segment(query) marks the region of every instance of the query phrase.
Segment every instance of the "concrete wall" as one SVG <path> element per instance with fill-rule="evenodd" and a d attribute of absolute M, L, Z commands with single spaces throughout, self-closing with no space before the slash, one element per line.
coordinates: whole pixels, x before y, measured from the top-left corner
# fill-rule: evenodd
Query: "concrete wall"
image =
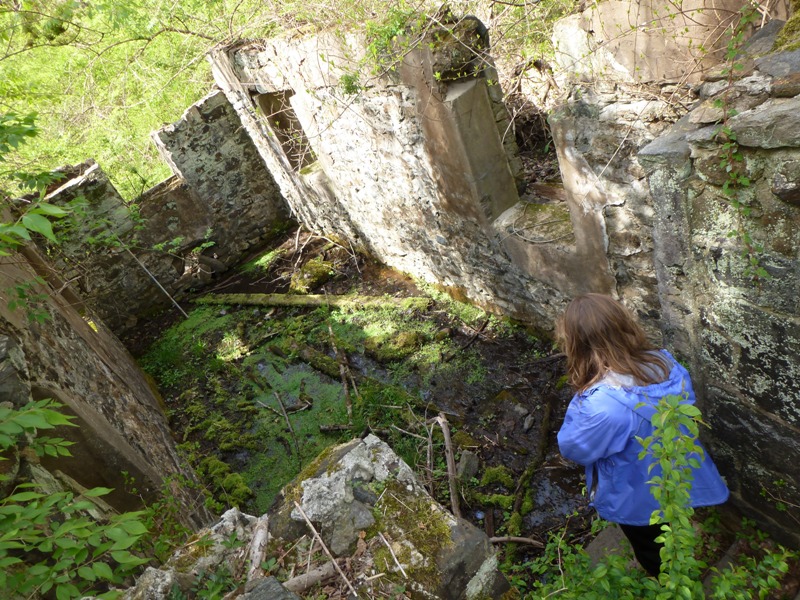
<path fill-rule="evenodd" d="M 719 119 L 712 98 L 683 120 L 679 120 L 698 95 L 678 76 L 680 69 L 668 42 L 646 67 L 621 44 L 601 44 L 616 76 L 593 81 L 583 70 L 566 87 L 571 92 L 549 118 L 564 180 L 564 190 L 533 189 L 516 199 L 514 178 L 493 118 L 498 97 L 490 93 L 491 68 L 446 82 L 434 76 L 443 58 L 425 44 L 405 54 L 396 71 L 369 80 L 357 94 L 346 94 L 341 81 L 356 70 L 363 42 L 356 38 L 322 37 L 247 45 L 216 54 L 211 61 L 217 80 L 247 128 L 293 210 L 310 227 L 356 239 L 387 264 L 445 286 L 486 307 L 549 328 L 567 299 L 580 292 L 598 291 L 615 295 L 638 313 L 648 330 L 690 365 L 711 429 L 706 438 L 734 492 L 735 504 L 787 541 L 799 543 L 797 535 L 780 529 L 781 514 L 760 492 L 800 505 L 797 481 L 800 448 L 797 444 L 798 356 L 797 165 L 796 99 L 787 57 L 758 58 L 771 47 L 764 39 L 777 31 L 777 21 L 751 43 L 749 65 L 731 92 L 743 114 L 733 120 L 745 151 L 751 186 L 746 199 L 754 210 L 745 227 L 765 248 L 763 261 L 776 277 L 755 286 L 745 272 L 740 243 L 728 236 L 736 219 L 722 198 L 718 150 L 704 125 Z M 303 133 L 315 160 L 299 167 L 278 130 L 287 128 L 256 108 L 275 107 L 275 97 L 284 98 L 294 126 Z M 719 94 L 726 85 L 704 63 L 685 75 L 710 77 L 700 96 Z M 656 88 L 622 85 L 642 80 L 658 81 Z M 561 34 L 575 40 L 589 31 L 581 29 Z"/>
<path fill-rule="evenodd" d="M 188 289 L 200 289 L 288 225 L 288 206 L 224 95 L 216 91 L 189 108 L 180 121 L 153 134 L 153 139 L 176 175 L 144 193 L 131 207 L 124 202 L 100 168 L 92 160 L 76 169 L 75 174 L 47 197 L 49 202 L 66 204 L 79 202 L 82 208 L 73 222 L 61 225 L 62 243 L 51 251 L 55 266 L 76 288 L 97 316 L 117 333 L 124 332 L 143 318 L 170 304 L 169 296 L 180 299 Z"/>
<path fill-rule="evenodd" d="M 676 84 L 684 89 L 699 82 L 724 59 L 727 48 L 728 30 L 736 23 L 739 10 L 747 4 L 739 0 L 685 0 L 677 4 L 660 0 L 633 1 L 629 0 L 607 0 L 592 4 L 581 12 L 567 17 L 555 25 L 553 40 L 558 64 L 564 77 L 577 77 L 585 81 L 612 80 L 627 83 L 654 83 L 659 86 Z M 769 20 L 785 20 L 789 13 L 789 0 L 780 0 L 769 5 Z"/>
<path fill-rule="evenodd" d="M 564 296 L 549 282 L 530 278 L 528 268 L 512 260 L 504 241 L 508 236 L 506 211 L 522 210 L 517 189 L 518 158 L 508 152 L 508 117 L 491 63 L 479 61 L 476 74 L 472 62 L 486 51 L 476 48 L 465 56 L 424 42 L 404 54 L 395 71 L 363 81 L 357 93 L 348 95 L 342 83 L 355 71 L 364 52 L 364 41 L 354 37 L 323 35 L 314 38 L 271 40 L 220 51 L 211 58 L 215 79 L 239 114 L 292 209 L 305 225 L 319 231 L 335 232 L 363 245 L 386 264 L 439 284 L 476 303 L 506 314 L 545 322 L 554 314 L 550 306 Z M 293 166 L 274 114 L 263 114 L 263 107 L 276 105 L 262 97 L 288 99 L 280 112 L 291 113 L 317 160 L 298 170 Z M 465 44 L 475 44 L 477 28 L 463 32 Z M 441 73 L 463 73 L 449 79 Z"/>
<path fill-rule="evenodd" d="M 3 457 L 3 471 L 13 476 L 3 484 L 5 493 L 20 479 L 39 482 L 45 491 L 64 489 L 79 493 L 84 488 L 99 486 L 115 488 L 105 499 L 116 510 L 140 509 L 142 498 L 154 501 L 166 478 L 171 476 L 194 477 L 180 462 L 157 394 L 128 352 L 101 322 L 90 319 L 82 302 L 33 248 L 25 248 L 22 253 L 3 258 L 0 270 L 0 289 L 29 284 L 38 276 L 41 280 L 28 289 L 29 306 L 10 310 L 8 302 L 0 302 L 0 402 L 19 408 L 30 401 L 50 398 L 63 404 L 63 412 L 75 416 L 78 427 L 60 427 L 50 434 L 76 442 L 70 449 L 74 457 L 38 457 L 33 453 L 24 451 Z M 208 517 L 201 500 L 177 483 L 172 483 L 172 492 L 185 503 L 182 521 L 193 528 L 202 525 Z M 134 481 L 138 494 L 130 495 L 124 472 Z"/>
<path fill-rule="evenodd" d="M 800 540 L 798 531 L 786 527 L 787 518 L 797 519 L 800 475 L 800 296 L 800 201 L 797 191 L 800 132 L 796 118 L 800 113 L 800 88 L 787 87 L 800 75 L 800 55 L 783 54 L 752 58 L 751 65 L 729 90 L 726 83 L 708 82 L 700 89 L 704 100 L 663 137 L 642 149 L 639 156 L 647 170 L 656 208 L 654 223 L 659 286 L 665 317 L 664 330 L 669 341 L 695 366 L 715 456 L 733 491 L 738 506 L 761 521 L 779 538 L 797 545 Z M 738 211 L 721 188 L 729 177 L 723 167 L 725 154 L 716 140 L 713 108 L 724 93 L 739 114 L 728 121 L 743 157 L 740 168 L 750 181 L 734 195 L 746 210 Z M 750 257 L 769 275 L 755 278 Z M 788 502 L 788 513 L 777 506 L 782 502 Z M 749 254 L 748 245 L 758 248 Z"/>

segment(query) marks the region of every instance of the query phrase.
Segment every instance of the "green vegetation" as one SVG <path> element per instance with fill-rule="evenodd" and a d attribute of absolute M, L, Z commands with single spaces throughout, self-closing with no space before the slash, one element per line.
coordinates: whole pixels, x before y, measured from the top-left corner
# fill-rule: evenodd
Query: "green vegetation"
<path fill-rule="evenodd" d="M 439 25 L 445 18 L 438 2 L 388 4 L 384 1 L 313 3 L 297 0 L 260 2 L 256 0 L 184 0 L 168 3 L 152 0 L 87 3 L 74 0 L 24 0 L 0 9 L 0 36 L 4 49 L 0 56 L 0 94 L 5 102 L 0 112 L 20 115 L 39 114 L 42 134 L 21 152 L 17 165 L 34 164 L 45 170 L 94 158 L 106 172 L 123 197 L 131 201 L 170 174 L 150 140 L 149 133 L 178 119 L 185 109 L 209 91 L 212 77 L 204 56 L 210 49 L 241 39 L 258 39 L 301 28 L 305 34 L 320 31 L 353 31 L 366 33 L 367 62 L 353 65 L 339 82 L 344 94 L 359 94 L 375 71 L 392 70 L 405 51 L 420 40 L 425 29 Z M 546 58 L 552 54 L 549 39 L 554 21 L 574 8 L 575 0 L 544 0 L 539 3 L 495 6 L 493 42 L 498 51 L 533 59 Z M 481 14 L 478 6 L 469 1 L 451 2 L 449 15 Z"/>
<path fill-rule="evenodd" d="M 133 555 L 130 550 L 147 531 L 139 512 L 126 513 L 101 520 L 96 518 L 98 507 L 93 500 L 110 492 L 108 488 L 94 488 L 79 495 L 65 491 L 44 491 L 34 482 L 11 482 L 15 488 L 0 501 L 0 588 L 11 596 L 38 597 L 52 591 L 58 600 L 65 600 L 90 595 L 106 598 L 116 597 L 118 592 L 110 591 L 108 586 L 121 584 L 129 573 L 149 560 Z M 0 454 L 5 456 L 19 452 L 28 437 L 32 448 L 38 456 L 69 456 L 68 442 L 61 438 L 38 435 L 40 431 L 71 425 L 70 419 L 56 410 L 62 406 L 47 399 L 30 403 L 20 409 L 0 407 Z M 0 474 L 0 483 L 9 482 L 9 476 Z"/>
<path fill-rule="evenodd" d="M 657 413 L 653 418 L 654 432 L 652 436 L 642 440 L 642 455 L 651 454 L 661 467 L 661 474 L 652 478 L 652 491 L 661 506 L 651 517 L 651 524 L 662 524 L 664 547 L 661 552 L 662 566 L 658 580 L 648 576 L 645 571 L 631 566 L 629 555 L 609 554 L 593 567 L 590 557 L 581 546 L 572 546 L 566 540 L 566 529 L 552 536 L 542 556 L 530 563 L 510 567 L 512 578 L 524 592 L 529 585 L 521 575 L 524 570 L 530 570 L 538 576 L 525 597 L 532 600 L 545 597 L 573 598 L 586 600 L 612 598 L 651 598 L 660 600 L 714 598 L 753 598 L 754 591 L 761 599 L 780 586 L 779 582 L 788 569 L 788 561 L 797 558 L 795 554 L 779 546 L 766 546 L 763 537 L 752 537 L 751 551 L 731 566 L 723 569 L 711 568 L 711 587 L 708 597 L 703 587 L 703 575 L 709 567 L 701 557 L 701 535 L 693 520 L 694 510 L 687 505 L 692 481 L 691 467 L 698 465 L 696 456 L 702 456 L 703 450 L 697 443 L 700 422 L 698 409 L 692 405 L 682 404 L 682 396 L 665 396 L 659 403 Z"/>
<path fill-rule="evenodd" d="M 452 330 L 469 323 L 487 335 L 502 337 L 517 332 L 512 325 L 435 291 L 434 311 L 406 303 L 373 307 L 353 305 L 341 308 L 271 308 L 205 305 L 191 311 L 188 318 L 167 329 L 140 360 L 141 365 L 157 381 L 163 392 L 171 425 L 179 433 L 180 447 L 215 499 L 209 505 L 216 509 L 233 504 L 256 514 L 265 511 L 282 487 L 326 448 L 372 427 L 380 433 L 412 467 L 421 460 L 420 441 L 393 428 L 422 432 L 426 407 L 418 392 L 435 379 L 464 381 L 468 385 L 482 385 L 487 371 L 477 348 L 461 348 L 453 340 Z M 271 250 L 251 264 L 268 265 L 257 273 L 274 279 L 281 251 Z M 351 422 L 337 356 L 360 362 L 358 370 L 348 367 L 347 396 L 352 407 Z M 435 444 L 444 443 L 436 433 Z"/>

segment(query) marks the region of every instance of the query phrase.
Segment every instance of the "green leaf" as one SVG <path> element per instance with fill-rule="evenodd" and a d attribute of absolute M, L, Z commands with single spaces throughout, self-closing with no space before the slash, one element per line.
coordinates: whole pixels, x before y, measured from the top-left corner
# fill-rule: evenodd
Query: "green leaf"
<path fill-rule="evenodd" d="M 32 210 L 28 211 L 28 214 L 34 213 L 35 214 L 41 214 L 59 218 L 69 215 L 68 211 L 60 207 L 48 203 L 40 202 Z"/>
<path fill-rule="evenodd" d="M 57 241 L 52 229 L 52 226 L 49 220 L 40 214 L 32 214 L 28 213 L 22 216 L 22 223 L 28 230 L 33 231 L 42 235 L 51 241 L 55 242 Z"/>
<path fill-rule="evenodd" d="M 111 549 L 112 551 L 125 550 L 132 546 L 138 541 L 138 537 L 127 537 L 127 538 L 119 540 L 113 545 Z"/>
<path fill-rule="evenodd" d="M 21 492 L 8 497 L 5 500 L 5 502 L 23 503 L 31 500 L 43 498 L 46 496 L 40 493 L 34 492 Z"/>
<path fill-rule="evenodd" d="M 86 566 L 78 567 L 78 574 L 81 578 L 85 580 L 94 582 L 97 578 L 96 574 L 92 568 Z"/>
<path fill-rule="evenodd" d="M 70 583 L 67 583 L 56 586 L 56 594 L 57 600 L 70 600 L 73 598 L 80 596 L 80 592 L 76 586 Z"/>
<path fill-rule="evenodd" d="M 113 491 L 113 488 L 97 487 L 86 491 L 81 495 L 88 497 L 96 497 L 106 495 Z"/>
<path fill-rule="evenodd" d="M 114 575 L 111 569 L 108 564 L 101 562 L 96 562 L 92 565 L 92 569 L 99 579 L 100 578 L 109 581 L 113 581 Z"/>
<path fill-rule="evenodd" d="M 147 533 L 148 529 L 142 522 L 137 520 L 138 521 L 134 521 L 126 522 L 121 523 L 121 527 L 130 535 L 139 536 Z"/>

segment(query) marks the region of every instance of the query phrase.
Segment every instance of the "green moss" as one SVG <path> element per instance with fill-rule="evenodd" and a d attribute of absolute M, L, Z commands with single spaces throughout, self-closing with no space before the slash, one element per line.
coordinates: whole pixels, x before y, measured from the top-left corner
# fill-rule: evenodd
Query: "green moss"
<path fill-rule="evenodd" d="M 265 253 L 240 267 L 240 272 L 247 273 L 259 272 L 264 273 L 268 272 L 278 259 L 285 255 L 286 251 L 279 248 L 277 249 L 273 249 Z"/>
<path fill-rule="evenodd" d="M 521 535 L 522 529 L 522 516 L 519 512 L 514 512 L 507 521 L 506 526 L 509 536 L 517 536 Z"/>
<path fill-rule="evenodd" d="M 476 492 L 473 496 L 478 503 L 484 506 L 494 506 L 506 510 L 511 510 L 514 502 L 514 497 L 510 495 L 498 494 L 484 494 Z"/>
<path fill-rule="evenodd" d="M 502 465 L 492 467 L 488 467 L 484 472 L 481 479 L 480 486 L 483 487 L 496 483 L 500 483 L 505 487 L 512 490 L 514 486 L 514 480 L 511 473 L 508 468 Z"/>
<path fill-rule="evenodd" d="M 328 462 L 332 455 L 335 446 L 329 446 L 321 451 L 319 455 L 305 466 L 294 478 L 291 483 L 287 484 L 283 489 L 285 501 L 290 504 L 296 501 L 299 502 L 302 498 L 302 481 L 316 477 L 323 470 L 323 466 Z"/>
<path fill-rule="evenodd" d="M 534 506 L 533 491 L 529 488 L 524 496 L 522 504 L 520 508 L 520 512 L 522 516 L 529 514 L 533 510 Z"/>
<path fill-rule="evenodd" d="M 777 38 L 772 51 L 790 51 L 800 48 L 800 0 L 792 0 L 791 4 L 792 8 L 792 15 L 785 24 Z"/>
<path fill-rule="evenodd" d="M 216 496 L 225 499 L 228 506 L 244 506 L 245 503 L 253 494 L 252 490 L 248 487 L 240 474 L 231 472 L 230 467 L 225 463 L 212 455 L 203 459 L 200 463 L 198 470 L 202 476 L 213 482 L 215 488 Z"/>
<path fill-rule="evenodd" d="M 376 522 L 366 534 L 370 538 L 376 536 L 378 532 L 388 532 L 392 540 L 399 542 L 406 541 L 411 545 L 398 544 L 393 549 L 399 561 L 403 565 L 409 580 L 419 583 L 426 589 L 436 589 L 440 583 L 441 574 L 435 558 L 443 548 L 452 547 L 451 530 L 451 519 L 445 511 L 425 495 L 417 495 L 409 493 L 404 486 L 395 480 L 388 480 L 380 502 L 375 505 L 373 512 Z M 393 572 L 394 560 L 384 547 L 375 551 L 375 568 L 385 571 L 392 580 L 402 584 L 406 582 L 400 573 Z"/>
<path fill-rule="evenodd" d="M 470 448 L 479 447 L 480 443 L 473 437 L 467 432 L 463 430 L 458 430 L 453 434 L 452 439 L 454 444 L 459 448 Z"/>
<path fill-rule="evenodd" d="M 335 273 L 335 269 L 333 264 L 318 257 L 309 260 L 299 269 L 292 275 L 290 283 L 290 291 L 294 293 L 305 294 L 329 280 Z"/>

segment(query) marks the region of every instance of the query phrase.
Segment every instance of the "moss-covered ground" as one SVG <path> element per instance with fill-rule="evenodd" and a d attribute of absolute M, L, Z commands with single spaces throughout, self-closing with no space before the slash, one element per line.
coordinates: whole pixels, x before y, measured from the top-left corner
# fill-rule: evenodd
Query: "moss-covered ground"
<path fill-rule="evenodd" d="M 234 505 L 251 514 L 265 513 L 279 491 L 326 448 L 370 431 L 387 441 L 433 487 L 437 500 L 450 504 L 441 431 L 433 431 L 434 459 L 428 465 L 426 420 L 444 412 L 452 430 L 457 460 L 467 450 L 480 456 L 479 472 L 460 481 L 459 495 L 467 518 L 500 534 L 507 530 L 517 492 L 515 485 L 539 446 L 541 415 L 547 401 L 563 407 L 565 391 L 559 390 L 560 362 L 549 359 L 552 343 L 535 338 L 522 326 L 497 317 L 367 259 L 331 241 L 293 233 L 281 245 L 266 249 L 217 287 L 221 293 L 361 294 L 370 296 L 427 297 L 430 302 L 373 308 L 287 307 L 185 304 L 189 318 L 180 320 L 170 313 L 127 341 L 162 392 L 170 421 L 185 458 L 193 465 L 209 492 L 210 504 L 217 511 Z M 528 493 L 521 509 L 527 514 L 535 510 L 549 514 L 564 508 L 542 498 L 538 505 Z M 578 473 L 573 469 L 564 480 L 573 487 Z M 306 285 L 298 288 L 298 276 Z"/>

